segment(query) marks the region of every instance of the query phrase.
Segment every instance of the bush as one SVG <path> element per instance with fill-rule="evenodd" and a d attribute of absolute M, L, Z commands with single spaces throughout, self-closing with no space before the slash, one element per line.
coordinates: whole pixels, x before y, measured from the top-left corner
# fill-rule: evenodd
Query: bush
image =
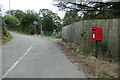
<path fill-rule="evenodd" d="M 108 42 L 103 42 L 99 45 L 101 46 L 103 58 L 105 57 L 109 57 L 107 52 L 109 49 L 109 47 Z"/>
<path fill-rule="evenodd" d="M 20 21 L 14 16 L 5 16 L 4 19 L 5 22 L 7 27 L 10 29 L 12 28 L 16 29 L 15 28 L 19 27 L 20 23 Z"/>

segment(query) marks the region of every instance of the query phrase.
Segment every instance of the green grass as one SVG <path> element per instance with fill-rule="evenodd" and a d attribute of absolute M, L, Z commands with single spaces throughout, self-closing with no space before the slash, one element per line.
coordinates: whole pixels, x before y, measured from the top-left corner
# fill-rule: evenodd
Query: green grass
<path fill-rule="evenodd" d="M 60 39 L 54 36 L 44 36 L 44 38 L 51 39 Z"/>
<path fill-rule="evenodd" d="M 5 36 L 3 40 L 2 38 L 2 45 L 6 44 L 7 43 L 12 39 L 13 39 L 13 36 L 9 34 L 8 35 L 6 38 Z"/>

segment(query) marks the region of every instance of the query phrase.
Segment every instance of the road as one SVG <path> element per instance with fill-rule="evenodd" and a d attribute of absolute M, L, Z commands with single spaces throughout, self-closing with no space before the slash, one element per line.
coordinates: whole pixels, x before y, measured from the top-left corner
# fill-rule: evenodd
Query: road
<path fill-rule="evenodd" d="M 11 32 L 14 38 L 8 43 L 3 46 L 2 47 L 2 78 L 85 78 L 85 75 L 82 70 L 78 70 L 76 66 L 74 64 L 70 63 L 66 56 L 65 56 L 59 45 L 57 45 L 55 41 L 45 39 L 41 38 L 37 38 L 37 37 L 20 34 L 13 32 Z"/>

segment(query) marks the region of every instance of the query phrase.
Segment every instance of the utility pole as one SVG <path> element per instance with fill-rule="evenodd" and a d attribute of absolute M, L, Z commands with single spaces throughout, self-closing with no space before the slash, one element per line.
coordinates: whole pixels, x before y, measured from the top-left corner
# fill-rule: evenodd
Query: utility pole
<path fill-rule="evenodd" d="M 42 23 L 41 26 L 41 37 L 43 35 L 42 28 Z"/>
<path fill-rule="evenodd" d="M 9 1 L 9 12 L 11 9 L 11 5 L 10 0 Z M 10 11 L 9 14 L 10 16 Z"/>
<path fill-rule="evenodd" d="M 33 23 L 35 27 L 35 32 L 37 35 L 37 31 L 36 29 L 38 22 L 37 21 L 33 21 Z"/>
<path fill-rule="evenodd" d="M 10 0 L 9 1 L 9 10 L 11 10 L 11 9 L 10 5 L 11 7 L 10 3 L 11 5 Z"/>
<path fill-rule="evenodd" d="M 37 24 L 35 24 L 35 34 L 37 34 L 37 29 L 36 31 Z"/>

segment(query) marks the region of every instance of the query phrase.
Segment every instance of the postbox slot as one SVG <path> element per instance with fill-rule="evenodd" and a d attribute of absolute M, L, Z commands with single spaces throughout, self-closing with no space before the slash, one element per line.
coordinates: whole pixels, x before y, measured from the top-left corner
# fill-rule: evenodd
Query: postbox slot
<path fill-rule="evenodd" d="M 92 29 L 92 31 L 95 31 L 97 29 Z"/>

